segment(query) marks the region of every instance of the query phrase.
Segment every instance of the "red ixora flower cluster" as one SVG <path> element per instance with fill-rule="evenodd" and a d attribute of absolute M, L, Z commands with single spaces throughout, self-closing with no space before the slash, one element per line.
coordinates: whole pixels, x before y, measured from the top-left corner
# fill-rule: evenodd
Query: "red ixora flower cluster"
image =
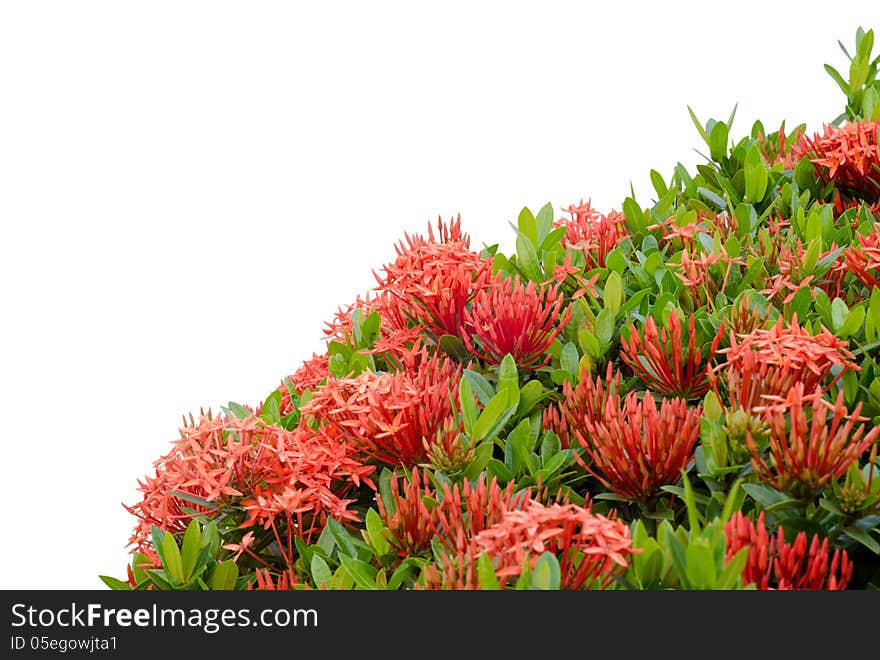
<path fill-rule="evenodd" d="M 256 416 L 242 419 L 202 415 L 198 422 L 181 428 L 181 437 L 170 452 L 157 461 L 155 476 L 139 483 L 143 500 L 125 508 L 139 519 L 139 523 L 130 541 L 139 551 L 149 548 L 151 525 L 172 533 L 183 531 L 194 516 L 211 516 L 231 505 L 247 512 L 242 527 L 256 524 L 277 529 L 283 522 L 284 532 L 307 539 L 322 528 L 329 515 L 340 521 L 355 521 L 358 517 L 349 507 L 352 501 L 346 496 L 368 481 L 375 468 L 357 459 L 352 449 L 330 431 L 315 432 L 305 427 L 290 431 L 266 424 Z"/>
<path fill-rule="evenodd" d="M 853 566 L 845 550 L 835 550 L 829 564 L 828 540 L 814 536 L 808 547 L 806 532 L 798 533 L 793 544 L 786 543 L 783 528 L 779 527 L 774 537 L 768 535 L 763 511 L 759 514 L 757 524 L 753 523 L 740 512 L 736 512 L 724 527 L 727 540 L 726 557 L 728 561 L 743 548 L 748 547 L 748 559 L 742 574 L 743 584 L 754 584 L 759 590 L 845 590 L 852 576 Z"/>
<path fill-rule="evenodd" d="M 813 335 L 799 325 L 796 313 L 790 324 L 786 325 L 781 315 L 770 329 L 758 328 L 746 335 L 730 335 L 730 346 L 717 351 L 726 355 L 726 367 L 741 369 L 746 352 L 754 351 L 758 365 L 765 364 L 778 370 L 788 370 L 795 380 L 803 383 L 805 391 L 809 393 L 823 382 L 834 366 L 840 369 L 835 380 L 841 376 L 844 370 L 860 368 L 851 360 L 855 357 L 847 348 L 847 342 L 840 339 L 823 327 L 820 333 Z"/>
<path fill-rule="evenodd" d="M 663 399 L 658 407 L 650 392 L 645 392 L 641 398 L 638 392 L 630 392 L 624 399 L 616 392 L 607 396 L 604 408 L 584 415 L 576 432 L 579 443 L 592 461 L 592 466 L 576 454 L 578 461 L 606 487 L 631 500 L 644 500 L 658 492 L 660 486 L 677 483 L 681 476 L 681 471 L 691 462 L 694 447 L 699 435 L 700 409 L 689 407 L 684 399 Z"/>
<path fill-rule="evenodd" d="M 605 267 L 607 255 L 628 235 L 625 225 L 625 218 L 621 213 L 613 211 L 606 216 L 592 208 L 590 200 L 576 205 L 572 204 L 565 210 L 571 215 L 571 219 L 560 219 L 553 224 L 554 228 L 565 227 L 563 246 L 577 250 L 583 255 L 586 263 L 585 271 Z"/>
<path fill-rule="evenodd" d="M 512 584 L 527 566 L 533 569 L 543 552 L 549 552 L 559 557 L 561 589 L 607 588 L 618 574 L 625 570 L 633 550 L 629 529 L 623 522 L 603 515 L 593 514 L 590 508 L 566 503 L 543 504 L 534 500 L 527 500 L 518 507 L 500 510 L 498 520 L 478 531 L 472 529 L 469 541 L 457 544 L 455 551 L 441 553 L 440 565 L 426 569 L 424 587 L 428 589 L 484 589 L 476 567 L 479 556 L 485 556 L 490 562 L 499 586 Z"/>
<path fill-rule="evenodd" d="M 868 203 L 876 202 L 880 196 L 880 145 L 878 145 L 878 131 L 880 131 L 880 120 L 848 122 L 839 128 L 826 125 L 822 134 L 816 133 L 812 138 L 803 136 L 795 149 L 798 154 L 809 158 L 818 168 L 819 174 L 824 182 L 833 182 L 837 189 Z"/>
<path fill-rule="evenodd" d="M 469 333 L 463 337 L 469 350 L 489 364 L 499 364 L 508 353 L 513 357 L 518 367 L 528 370 L 536 369 L 547 364 L 552 357 L 546 351 L 572 318 L 571 307 L 562 310 L 564 299 L 557 284 L 539 287 L 533 282 L 521 283 L 517 275 L 513 280 L 506 279 L 499 273 L 492 282 L 492 286 L 477 293 L 473 305 L 465 314 Z"/>
<path fill-rule="evenodd" d="M 447 225 L 438 219 L 438 237 L 436 240 L 432 227 L 428 226 L 428 237 L 405 235 L 405 241 L 396 246 L 397 258 L 384 267 L 384 276 L 375 275 L 378 285 L 376 290 L 388 296 L 386 304 L 388 319 L 397 319 L 398 330 L 404 319 L 412 319 L 419 327 L 437 337 L 446 334 L 459 336 L 465 333 L 465 310 L 475 295 L 489 286 L 492 275 L 492 261 L 471 250 L 469 236 L 461 232 L 460 217 Z"/>
<path fill-rule="evenodd" d="M 803 383 L 797 383 L 783 396 L 765 396 L 765 405 L 755 409 L 762 412 L 770 430 L 770 465 L 762 457 L 750 433 L 747 439 L 754 469 L 760 478 L 778 490 L 791 492 L 796 495 L 810 496 L 846 472 L 847 468 L 875 443 L 880 433 L 880 426 L 876 426 L 866 433 L 865 425 L 858 423 L 868 420 L 859 415 L 862 407 L 860 402 L 851 414 L 843 404 L 844 393 L 841 389 L 834 404 L 825 400 L 818 389 L 812 396 L 806 395 Z"/>
<path fill-rule="evenodd" d="M 708 374 L 710 362 L 723 336 L 724 328 L 722 324 L 712 341 L 709 354 L 704 361 L 700 348 L 696 344 L 695 318 L 691 316 L 689 321 L 687 347 L 683 348 L 681 323 L 678 313 L 674 311 L 669 317 L 668 332 L 665 326 L 659 333 L 653 317 L 649 317 L 644 326 L 643 337 L 632 324 L 630 339 L 621 341 L 621 358 L 639 379 L 652 390 L 663 395 L 678 396 L 688 399 L 699 399 L 710 389 Z"/>
<path fill-rule="evenodd" d="M 574 386 L 567 379 L 563 384 L 563 397 L 559 402 L 545 408 L 542 419 L 544 427 L 556 433 L 560 440 L 560 446 L 565 449 L 573 446 L 573 441 L 576 441 L 576 432 L 585 418 L 594 419 L 602 415 L 609 397 L 620 390 L 621 372 L 613 370 L 613 366 L 610 361 L 607 366 L 605 380 L 591 377 L 589 373 L 582 371 L 580 380 Z"/>
<path fill-rule="evenodd" d="M 436 354 L 429 358 L 424 352 L 410 361 L 404 370 L 392 373 L 375 373 L 367 370 L 355 378 L 331 379 L 315 393 L 312 399 L 301 407 L 302 414 L 311 416 L 323 426 L 331 428 L 366 460 L 374 460 L 393 467 L 401 465 L 412 467 L 426 461 L 432 444 L 438 444 L 450 454 L 454 453 L 456 444 L 463 429 L 460 421 L 456 420 L 450 395 L 458 390 L 461 368 L 450 359 Z"/>
<path fill-rule="evenodd" d="M 871 291 L 874 287 L 880 288 L 880 223 L 874 223 L 872 230 L 867 234 L 857 234 L 857 242 L 852 243 L 845 251 L 843 270 L 851 273 L 864 285 Z"/>

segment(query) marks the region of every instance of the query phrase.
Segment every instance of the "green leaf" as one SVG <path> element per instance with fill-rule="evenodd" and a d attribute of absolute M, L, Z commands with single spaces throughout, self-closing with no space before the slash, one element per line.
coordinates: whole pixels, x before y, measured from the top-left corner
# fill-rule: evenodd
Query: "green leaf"
<path fill-rule="evenodd" d="M 474 426 L 473 441 L 479 442 L 498 433 L 503 425 L 516 410 L 516 406 L 510 406 L 508 400 L 509 394 L 505 391 L 500 391 L 492 398 L 482 411 Z"/>
<path fill-rule="evenodd" d="M 218 563 L 211 572 L 208 583 L 212 590 L 234 590 L 239 573 L 238 568 L 234 561 L 230 559 L 225 561 Z"/>
<path fill-rule="evenodd" d="M 370 542 L 377 556 L 381 556 L 389 552 L 391 546 L 384 533 L 386 528 L 380 516 L 374 509 L 370 508 L 367 512 L 365 518 L 366 529 L 370 539 Z"/>
<path fill-rule="evenodd" d="M 615 314 L 608 309 L 602 309 L 596 317 L 596 322 L 595 333 L 603 349 L 609 345 L 613 339 L 615 327 Z"/>
<path fill-rule="evenodd" d="M 843 78 L 839 72 L 832 66 L 828 64 L 825 64 L 824 67 L 826 71 L 838 85 L 843 93 L 848 96 L 850 92 L 849 85 Z"/>
<path fill-rule="evenodd" d="M 603 300 L 604 306 L 612 311 L 616 316 L 623 301 L 623 287 L 621 277 L 616 271 L 612 271 L 606 281 L 603 293 Z"/>
<path fill-rule="evenodd" d="M 237 418 L 241 419 L 245 419 L 251 416 L 253 414 L 249 410 L 240 404 L 230 401 L 227 407 Z"/>
<path fill-rule="evenodd" d="M 722 122 L 716 122 L 712 128 L 709 137 L 710 157 L 716 162 L 720 163 L 722 159 L 727 153 L 728 127 Z"/>
<path fill-rule="evenodd" d="M 476 481 L 481 473 L 485 470 L 493 454 L 494 445 L 490 442 L 485 442 L 477 446 L 474 457 L 465 470 L 465 477 L 471 481 Z"/>
<path fill-rule="evenodd" d="M 692 121 L 698 132 L 708 146 L 711 144 L 710 138 L 702 124 L 700 123 L 692 109 L 687 105 L 688 112 Z"/>
<path fill-rule="evenodd" d="M 177 584 L 181 584 L 185 582 L 182 565 L 182 560 L 179 548 L 173 534 L 165 533 L 162 543 L 163 555 L 163 568 Z"/>
<path fill-rule="evenodd" d="M 99 575 L 99 577 L 111 590 L 120 591 L 130 591 L 131 587 L 129 584 L 111 576 Z"/>
<path fill-rule="evenodd" d="M 866 547 L 874 553 L 880 555 L 880 544 L 867 532 L 851 525 L 842 529 L 843 533 Z"/>
<path fill-rule="evenodd" d="M 471 358 L 471 354 L 462 340 L 456 336 L 448 334 L 440 335 L 439 342 L 439 346 L 441 350 L 460 363 L 467 363 Z"/>
<path fill-rule="evenodd" d="M 833 328 L 835 332 L 838 332 L 844 324 L 849 314 L 849 311 L 845 302 L 839 298 L 835 298 L 832 302 L 831 309 Z"/>
<path fill-rule="evenodd" d="M 476 405 L 476 401 L 472 386 L 467 379 L 463 378 L 460 380 L 459 393 L 459 398 L 463 422 L 465 433 L 468 437 L 472 437 L 478 416 Z"/>
<path fill-rule="evenodd" d="M 526 207 L 524 207 L 519 214 L 517 226 L 519 233 L 529 239 L 534 247 L 537 248 L 538 244 L 538 234 L 536 220 L 531 211 Z"/>
<path fill-rule="evenodd" d="M 743 483 L 742 487 L 751 497 L 765 509 L 784 502 L 790 500 L 786 495 L 770 488 L 757 484 Z"/>
<path fill-rule="evenodd" d="M 550 552 L 544 552 L 537 560 L 531 574 L 531 584 L 530 588 L 534 590 L 559 590 L 561 581 L 561 572 L 558 560 L 554 554 Z"/>
<path fill-rule="evenodd" d="M 516 407 L 519 403 L 520 396 L 518 371 L 514 359 L 510 354 L 506 354 L 502 360 L 498 368 L 498 392 L 507 392 L 507 405 Z"/>
<path fill-rule="evenodd" d="M 312 578 L 317 588 L 327 588 L 331 584 L 332 578 L 332 573 L 326 561 L 316 552 L 312 557 L 310 568 Z"/>
<path fill-rule="evenodd" d="M 194 519 L 188 525 L 184 535 L 181 552 L 183 581 L 187 581 L 191 578 L 196 567 L 198 558 L 202 548 L 202 536 L 200 527 L 198 521 Z"/>
<path fill-rule="evenodd" d="M 851 310 L 847 316 L 845 321 L 837 332 L 838 336 L 845 339 L 856 333 L 861 329 L 865 316 L 865 310 L 862 305 L 858 305 Z M 833 303 L 832 310 L 833 312 Z"/>
<path fill-rule="evenodd" d="M 749 547 L 743 547 L 728 561 L 718 580 L 716 588 L 720 590 L 727 590 L 734 589 L 741 576 L 748 559 Z"/>
<path fill-rule="evenodd" d="M 560 359 L 560 367 L 571 375 L 572 379 L 577 378 L 577 370 L 580 357 L 576 347 L 573 342 L 567 342 L 563 347 Z"/>
<path fill-rule="evenodd" d="M 279 425 L 281 420 L 280 409 L 282 398 L 281 390 L 274 390 L 264 401 L 260 417 L 268 424 L 273 425 Z"/>
<path fill-rule="evenodd" d="M 339 559 L 342 565 L 357 585 L 363 589 L 372 590 L 377 590 L 376 580 L 377 569 L 363 561 L 347 555 L 339 555 Z"/>
<path fill-rule="evenodd" d="M 516 242 L 517 256 L 517 262 L 524 276 L 534 282 L 540 282 L 543 278 L 535 247 L 531 240 L 522 235 L 518 235 Z"/>
<path fill-rule="evenodd" d="M 713 550 L 701 539 L 697 539 L 689 544 L 685 552 L 687 577 L 690 588 L 715 589 L 716 573 L 715 560 Z"/>
<path fill-rule="evenodd" d="M 550 233 L 553 222 L 553 208 L 552 204 L 548 202 L 539 211 L 535 218 L 537 230 L 537 240 L 536 245 L 543 249 L 547 249 L 544 243 Z M 560 228 L 564 232 L 564 228 Z"/>
<path fill-rule="evenodd" d="M 499 590 L 500 588 L 496 573 L 491 560 L 485 552 L 481 552 L 477 560 L 477 571 L 478 583 L 481 590 Z"/>
<path fill-rule="evenodd" d="M 494 389 L 488 381 L 479 373 L 467 369 L 462 372 L 462 377 L 469 382 L 481 405 L 486 406 L 496 393 Z"/>
<path fill-rule="evenodd" d="M 767 170 L 763 163 L 757 143 L 753 143 L 748 150 L 746 155 L 743 169 L 745 178 L 745 187 L 746 201 L 753 203 L 761 202 L 765 194 L 768 182 L 768 175 Z"/>

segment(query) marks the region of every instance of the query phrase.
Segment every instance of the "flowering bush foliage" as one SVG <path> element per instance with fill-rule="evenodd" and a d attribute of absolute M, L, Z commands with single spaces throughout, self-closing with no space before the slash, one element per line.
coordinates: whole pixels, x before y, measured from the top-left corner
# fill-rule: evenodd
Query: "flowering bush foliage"
<path fill-rule="evenodd" d="M 733 113 L 726 121 L 692 119 L 709 153 L 693 173 L 677 163 L 669 176 L 649 173 L 657 196 L 647 206 L 629 196 L 617 211 L 599 212 L 588 202 L 519 212 L 514 253 L 504 254 L 497 245 L 473 247 L 458 218 L 403 236 L 392 262 L 378 267 L 375 288 L 339 310 L 326 324 L 326 352 L 312 356 L 256 406 L 232 403 L 184 421 L 179 440 L 140 483 L 141 500 L 125 506 L 135 519 L 125 578 L 101 577 L 114 589 L 872 589 L 880 587 L 880 482 L 877 457 L 880 426 L 880 91 L 872 32 L 859 30 L 847 78 L 826 66 L 847 97 L 845 113 L 809 136 L 804 127 L 768 132 L 756 121 L 746 136 L 732 140 Z"/>

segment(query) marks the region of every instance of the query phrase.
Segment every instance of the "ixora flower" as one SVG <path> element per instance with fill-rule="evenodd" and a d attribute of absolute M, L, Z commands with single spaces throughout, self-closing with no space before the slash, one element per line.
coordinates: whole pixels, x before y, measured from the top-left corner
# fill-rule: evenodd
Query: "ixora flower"
<path fill-rule="evenodd" d="M 457 391 L 462 369 L 450 359 L 436 355 L 429 358 L 424 352 L 408 363 L 405 370 L 392 373 L 375 373 L 367 370 L 355 378 L 331 379 L 315 393 L 312 399 L 301 407 L 302 414 L 312 416 L 320 424 L 332 428 L 364 457 L 393 467 L 401 465 L 412 467 L 427 461 L 432 445 L 444 446 L 448 454 L 453 454 L 463 428 L 455 419 L 451 394 Z"/>
<path fill-rule="evenodd" d="M 605 215 L 592 208 L 590 200 L 577 205 L 571 204 L 566 210 L 571 215 L 571 219 L 560 219 L 554 223 L 554 228 L 564 227 L 563 246 L 580 252 L 585 258 L 585 271 L 605 267 L 607 255 L 628 235 L 625 225 L 625 217 L 617 211 Z"/>
<path fill-rule="evenodd" d="M 868 419 L 860 416 L 861 403 L 850 413 L 843 403 L 842 389 L 833 404 L 825 400 L 818 389 L 812 397 L 806 396 L 803 383 L 797 383 L 786 395 L 765 397 L 766 404 L 761 409 L 770 431 L 770 452 L 769 463 L 763 459 L 754 440 L 749 435 L 748 442 L 755 471 L 761 479 L 778 490 L 791 492 L 797 496 L 811 497 L 814 493 L 845 473 L 848 467 L 875 443 L 880 433 L 880 426 L 876 426 L 866 433 L 865 425 L 859 423 Z"/>
<path fill-rule="evenodd" d="M 480 556 L 485 556 L 491 562 L 497 582 L 502 586 L 511 584 L 527 566 L 534 568 L 541 555 L 549 551 L 558 558 L 560 570 L 560 589 L 608 588 L 616 575 L 623 572 L 633 551 L 628 526 L 621 521 L 601 515 L 593 514 L 589 508 L 570 504 L 553 504 L 546 506 L 533 500 L 521 508 L 506 511 L 498 522 L 477 533 L 468 547 L 462 552 L 441 555 L 441 566 L 428 567 L 424 574 L 425 588 L 472 589 L 481 587 L 475 566 Z"/>
<path fill-rule="evenodd" d="M 823 134 L 815 133 L 812 138 L 804 136 L 796 147 L 796 151 L 816 165 L 823 181 L 833 183 L 837 189 L 855 198 L 871 203 L 880 199 L 880 146 L 878 146 L 878 130 L 880 130 L 880 120 L 851 122 L 837 128 L 826 125 Z"/>
<path fill-rule="evenodd" d="M 647 387 L 660 394 L 695 399 L 702 397 L 710 388 L 708 376 L 709 365 L 725 332 L 722 324 L 712 341 L 709 353 L 704 361 L 700 348 L 696 344 L 695 318 L 691 316 L 689 321 L 687 347 L 683 348 L 681 323 L 677 310 L 669 315 L 668 328 L 664 327 L 659 333 L 653 317 L 648 317 L 641 335 L 633 324 L 629 340 L 622 341 L 621 358 Z"/>
<path fill-rule="evenodd" d="M 170 452 L 157 461 L 155 476 L 140 483 L 142 500 L 126 509 L 140 521 L 130 541 L 139 551 L 149 546 L 151 526 L 170 532 L 182 532 L 191 519 L 198 516 L 212 516 L 230 507 L 246 512 L 244 527 L 258 523 L 269 529 L 282 517 L 289 531 L 296 528 L 298 535 L 306 537 L 321 529 L 328 516 L 347 521 L 358 519 L 345 496 L 358 488 L 376 468 L 356 461 L 350 448 L 329 434 L 305 428 L 289 431 L 269 425 L 255 417 L 242 419 L 203 415 L 196 424 L 181 428 L 181 437 Z"/>
<path fill-rule="evenodd" d="M 388 319 L 411 319 L 436 338 L 446 334 L 460 336 L 465 333 L 465 309 L 474 296 L 489 285 L 492 275 L 492 261 L 471 250 L 469 236 L 462 233 L 459 218 L 447 225 L 438 220 L 438 239 L 434 234 L 432 227 L 428 226 L 428 237 L 405 235 L 405 241 L 396 246 L 397 259 L 384 267 L 384 276 L 375 275 L 378 285 L 376 289 L 387 296 Z"/>
<path fill-rule="evenodd" d="M 487 363 L 498 365 L 508 353 L 513 357 L 518 367 L 527 370 L 534 370 L 547 364 L 552 357 L 547 352 L 553 342 L 572 318 L 572 312 L 570 307 L 563 312 L 564 298 L 557 283 L 551 286 L 538 286 L 533 282 L 521 283 L 518 276 L 511 280 L 498 273 L 489 287 L 478 292 L 470 309 L 466 311 L 465 317 L 471 332 L 463 338 L 468 349 Z"/>
<path fill-rule="evenodd" d="M 606 487 L 628 499 L 643 501 L 658 492 L 661 486 L 675 483 L 681 478 L 681 472 L 691 461 L 695 444 L 699 435 L 700 409 L 689 407 L 684 399 L 664 399 L 658 408 L 650 392 L 645 392 L 642 398 L 635 392 L 630 392 L 622 401 L 617 393 L 608 398 L 604 410 L 596 411 L 595 416 L 585 416 L 581 419 L 582 427 L 576 431 L 577 439 L 592 461 L 592 466 L 577 454 L 578 461 Z"/>
<path fill-rule="evenodd" d="M 880 223 L 874 223 L 871 231 L 866 234 L 857 234 L 857 242 L 852 243 L 845 252 L 843 269 L 847 272 L 851 273 L 864 285 L 871 291 L 874 287 L 880 287 Z"/>
<path fill-rule="evenodd" d="M 576 431 L 583 423 L 583 419 L 595 419 L 603 415 L 609 397 L 620 391 L 621 373 L 613 370 L 613 366 L 610 361 L 607 366 L 605 380 L 598 377 L 594 379 L 589 373 L 583 372 L 578 383 L 574 386 L 567 379 L 563 384 L 563 396 L 558 403 L 549 406 L 543 411 L 543 426 L 556 433 L 560 440 L 561 448 L 568 449 L 576 440 Z"/>
<path fill-rule="evenodd" d="M 740 512 L 736 512 L 724 527 L 727 540 L 726 557 L 728 561 L 743 548 L 748 547 L 748 559 L 742 574 L 744 584 L 754 584 L 759 590 L 844 590 L 852 577 L 853 565 L 846 551 L 835 549 L 829 565 L 829 553 L 828 540 L 813 536 L 808 548 L 806 531 L 798 533 L 793 543 L 787 543 L 781 526 L 772 537 L 767 534 L 764 511 L 759 514 L 756 525 Z"/>
<path fill-rule="evenodd" d="M 812 392 L 816 386 L 821 384 L 834 367 L 839 368 L 835 381 L 847 370 L 859 370 L 858 365 L 851 361 L 855 357 L 847 348 L 847 342 L 840 339 L 823 327 L 820 333 L 813 335 L 800 325 L 795 313 L 790 324 L 786 326 L 782 315 L 770 329 L 758 328 L 746 335 L 730 335 L 730 347 L 719 349 L 719 353 L 726 354 L 726 366 L 740 369 L 746 352 L 755 351 L 757 364 L 767 364 L 773 367 L 789 370 L 796 380 L 803 383 L 805 391 Z"/>

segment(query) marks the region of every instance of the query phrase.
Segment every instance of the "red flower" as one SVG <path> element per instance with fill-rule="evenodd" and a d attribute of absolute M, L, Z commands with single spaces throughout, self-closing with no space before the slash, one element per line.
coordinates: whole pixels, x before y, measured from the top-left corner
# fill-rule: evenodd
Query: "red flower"
<path fill-rule="evenodd" d="M 436 355 L 430 359 L 423 353 L 417 362 L 410 363 L 405 370 L 393 373 L 375 373 L 367 371 L 352 379 L 329 379 L 301 409 L 304 414 L 313 416 L 322 423 L 334 429 L 366 458 L 393 466 L 403 465 L 410 467 L 426 462 L 430 445 L 437 443 L 452 454 L 463 427 L 455 418 L 450 394 L 457 392 L 461 369 L 450 360 Z"/>
<path fill-rule="evenodd" d="M 451 553 L 460 552 L 465 550 L 477 534 L 501 521 L 506 511 L 522 508 L 530 501 L 529 491 L 514 491 L 515 484 L 511 481 L 503 490 L 494 476 L 487 487 L 486 473 L 482 473 L 474 486 L 466 479 L 462 485 L 456 484 L 451 487 L 445 483 L 441 501 L 433 511 L 433 523 L 436 536 Z"/>
<path fill-rule="evenodd" d="M 576 454 L 579 462 L 608 488 L 629 499 L 641 501 L 656 493 L 662 485 L 673 484 L 680 479 L 682 471 L 690 462 L 699 433 L 700 409 L 688 408 L 685 399 L 664 399 L 658 409 L 649 391 L 641 401 L 636 392 L 631 392 L 622 402 L 618 394 L 609 397 L 604 410 L 594 417 L 583 416 L 581 428 L 576 431 L 578 440 L 594 463 L 592 467 Z"/>
<path fill-rule="evenodd" d="M 664 327 L 659 335 L 653 317 L 649 317 L 644 327 L 644 337 L 640 336 L 633 324 L 630 338 L 621 342 L 621 357 L 639 379 L 653 391 L 666 395 L 695 399 L 702 397 L 709 389 L 707 374 L 710 362 L 723 335 L 723 324 L 712 341 L 710 353 L 704 362 L 700 349 L 696 344 L 695 318 L 691 316 L 689 321 L 687 349 L 683 351 L 681 322 L 675 310 L 669 317 L 669 333 Z"/>
<path fill-rule="evenodd" d="M 692 255 L 692 249 L 684 249 L 680 254 L 679 270 L 675 274 L 683 282 L 699 306 L 713 304 L 719 292 L 723 292 L 726 287 L 734 267 L 740 268 L 746 264 L 741 257 L 731 258 L 724 250 L 713 253 L 700 252 L 697 256 Z"/>
<path fill-rule="evenodd" d="M 843 403 L 843 390 L 839 392 L 835 403 L 831 404 L 821 397 L 821 391 L 817 389 L 813 396 L 804 396 L 805 389 L 803 383 L 798 383 L 783 396 L 764 397 L 768 404 L 760 408 L 770 429 L 770 464 L 764 461 L 750 434 L 747 439 L 755 472 L 765 482 L 780 491 L 791 491 L 798 495 L 809 496 L 844 474 L 851 463 L 856 460 L 877 440 L 880 427 L 874 427 L 866 435 L 864 424 L 856 424 L 867 419 L 859 416 L 862 407 L 860 402 L 851 415 Z M 807 416 L 808 407 L 812 414 Z"/>
<path fill-rule="evenodd" d="M 406 244 L 401 243 L 396 247 L 397 259 L 384 267 L 385 277 L 377 276 L 378 290 L 388 295 L 387 305 L 391 313 L 401 319 L 411 318 L 437 337 L 444 334 L 463 335 L 465 308 L 477 292 L 488 286 L 492 275 L 492 261 L 471 250 L 469 236 L 461 233 L 460 218 L 446 226 L 438 220 L 439 240 L 435 240 L 433 230 L 429 225 L 427 238 L 405 235 Z"/>
<path fill-rule="evenodd" d="M 800 369 L 795 370 L 791 362 L 779 366 L 761 360 L 758 351 L 748 348 L 739 352 L 736 360 L 711 370 L 709 376 L 712 387 L 719 400 L 724 400 L 718 387 L 721 380 L 720 372 L 724 379 L 728 394 L 728 399 L 733 409 L 741 409 L 749 413 L 765 403 L 765 397 L 785 394 L 800 381 Z"/>
<path fill-rule="evenodd" d="M 618 212 L 613 211 L 606 216 L 592 209 L 590 201 L 576 205 L 572 204 L 566 209 L 571 215 L 571 219 L 562 219 L 555 222 L 553 228 L 566 227 L 562 243 L 565 248 L 577 250 L 583 254 L 586 264 L 584 270 L 588 271 L 597 268 L 604 268 L 607 254 L 617 246 L 627 235 L 624 216 Z"/>
<path fill-rule="evenodd" d="M 872 232 L 866 235 L 857 234 L 858 241 L 850 245 L 845 252 L 843 270 L 851 273 L 864 285 L 871 291 L 874 287 L 880 287 L 880 278 L 878 274 L 880 270 L 880 223 L 874 223 Z"/>
<path fill-rule="evenodd" d="M 608 588 L 615 575 L 624 571 L 633 552 L 628 527 L 621 521 L 592 513 L 589 508 L 568 504 L 554 504 L 546 506 L 536 501 L 524 500 L 521 507 L 501 510 L 496 520 L 472 536 L 466 544 L 457 544 L 455 549 L 440 553 L 436 564 L 426 567 L 423 573 L 423 587 L 430 589 L 478 589 L 487 586 L 480 583 L 476 568 L 479 557 L 484 553 L 492 563 L 496 580 L 501 587 L 513 585 L 528 561 L 532 569 L 543 552 L 552 552 L 560 562 L 561 589 Z"/>
<path fill-rule="evenodd" d="M 181 438 L 170 452 L 156 462 L 156 476 L 141 483 L 142 501 L 126 509 L 140 520 L 131 541 L 139 550 L 149 546 L 151 525 L 174 533 L 182 531 L 194 516 L 215 514 L 227 506 L 247 511 L 248 517 L 242 527 L 260 523 L 264 528 L 307 538 L 321 530 L 329 515 L 342 522 L 358 519 L 345 496 L 367 481 L 374 469 L 355 460 L 350 449 L 327 431 L 317 433 L 307 428 L 288 431 L 268 425 L 254 416 L 244 419 L 202 416 L 197 425 L 181 428 Z M 186 498 L 194 496 L 211 505 L 192 504 Z"/>
<path fill-rule="evenodd" d="M 518 367 L 525 370 L 533 370 L 547 364 L 552 357 L 546 351 L 572 318 L 572 310 L 568 308 L 562 312 L 564 301 L 558 283 L 538 289 L 533 281 L 523 285 L 516 276 L 513 280 L 505 279 L 500 272 L 493 281 L 490 288 L 482 290 L 475 296 L 472 307 L 464 314 L 471 331 L 463 339 L 471 352 L 490 364 L 499 364 L 507 354 L 512 355 Z"/>
<path fill-rule="evenodd" d="M 870 121 L 866 120 L 847 124 L 838 128 L 826 125 L 822 136 L 817 133 L 811 138 L 804 136 L 797 146 L 797 151 L 818 166 L 818 173 L 823 182 L 832 182 L 838 189 L 855 198 L 871 202 L 877 201 L 880 194 L 880 146 L 878 146 L 878 130 L 880 130 L 880 121 Z"/>
<path fill-rule="evenodd" d="M 518 577 L 528 559 L 532 567 L 543 552 L 550 552 L 559 558 L 562 589 L 607 588 L 615 575 L 625 569 L 632 550 L 629 529 L 623 522 L 593 513 L 587 508 L 571 504 L 553 504 L 548 506 L 532 501 L 524 509 L 506 511 L 500 522 L 475 535 L 472 552 L 478 554 L 484 552 L 492 559 L 499 579 L 510 580 Z"/>
<path fill-rule="evenodd" d="M 268 569 L 255 569 L 256 581 L 256 586 L 252 583 L 248 583 L 248 590 L 265 590 L 269 591 L 280 590 L 294 590 L 298 588 L 307 589 L 309 585 L 303 585 L 297 578 L 295 573 L 292 569 L 288 569 L 274 576 Z"/>
<path fill-rule="evenodd" d="M 797 380 L 803 382 L 805 391 L 811 392 L 822 383 L 833 367 L 840 368 L 835 380 L 847 369 L 859 370 L 858 365 L 851 361 L 855 357 L 847 348 L 847 343 L 839 339 L 823 327 L 820 333 L 812 335 L 798 324 L 796 314 L 787 328 L 781 315 L 770 330 L 759 328 L 747 335 L 741 335 L 739 341 L 731 332 L 730 347 L 718 350 L 726 355 L 726 365 L 739 365 L 747 351 L 755 351 L 757 363 L 789 370 Z"/>
<path fill-rule="evenodd" d="M 392 537 L 388 540 L 401 557 L 419 553 L 428 548 L 434 536 L 433 515 L 425 503 L 426 499 L 435 499 L 436 497 L 426 472 L 420 479 L 419 472 L 416 468 L 409 478 L 404 480 L 402 494 L 398 475 L 393 475 L 391 481 L 392 502 L 385 502 L 381 495 L 377 495 L 377 505 L 385 526 L 391 531 Z"/>
<path fill-rule="evenodd" d="M 742 574 L 744 584 L 755 584 L 759 590 L 844 590 L 852 577 L 853 566 L 845 550 L 835 550 L 829 566 L 828 540 L 814 535 L 808 549 L 806 532 L 799 532 L 793 544 L 786 543 L 783 528 L 779 527 L 774 537 L 768 536 L 763 512 L 758 516 L 757 526 L 737 511 L 725 526 L 727 541 L 726 557 L 728 561 L 744 547 L 748 547 L 748 559 Z"/>
<path fill-rule="evenodd" d="M 600 376 L 595 379 L 588 373 L 582 373 L 580 381 L 574 387 L 567 379 L 563 384 L 563 395 L 560 401 L 545 408 L 543 415 L 543 427 L 554 432 L 560 439 L 560 446 L 564 449 L 570 448 L 575 437 L 576 429 L 581 426 L 584 418 L 595 419 L 603 414 L 609 396 L 620 391 L 621 373 L 613 370 L 613 366 L 610 361 L 607 366 L 605 381 Z"/>

